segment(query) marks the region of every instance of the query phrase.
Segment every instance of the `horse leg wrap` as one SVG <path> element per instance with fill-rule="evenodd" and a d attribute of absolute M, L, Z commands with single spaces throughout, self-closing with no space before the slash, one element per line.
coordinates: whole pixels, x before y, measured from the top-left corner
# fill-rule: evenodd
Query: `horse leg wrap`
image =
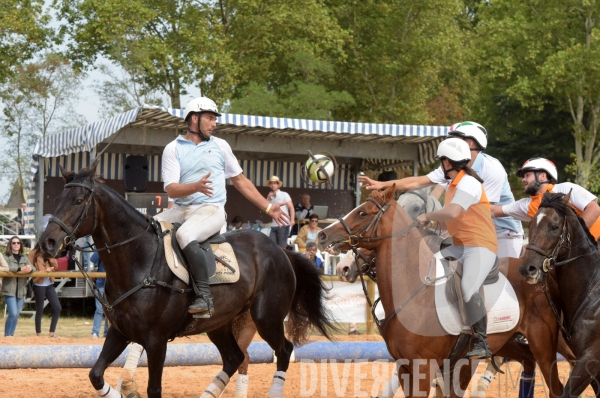
<path fill-rule="evenodd" d="M 105 398 L 125 398 L 121 393 L 112 388 L 111 388 L 109 384 L 105 382 L 105 383 L 102 389 L 98 390 L 96 390 L 99 396 Z"/>
<path fill-rule="evenodd" d="M 398 367 L 395 364 L 394 369 L 391 377 L 381 391 L 378 396 L 382 398 L 390 398 L 394 396 L 399 387 Z"/>
<path fill-rule="evenodd" d="M 234 398 L 247 398 L 249 380 L 249 376 L 247 375 L 238 374 L 237 380 L 236 383 L 236 388 Z"/>
<path fill-rule="evenodd" d="M 280 371 L 276 371 L 273 377 L 273 380 L 268 394 L 268 398 L 278 398 L 282 397 L 286 375 L 286 372 Z"/>
<path fill-rule="evenodd" d="M 117 384 L 116 389 L 118 391 L 124 390 L 124 392 L 128 392 L 132 390 L 132 388 L 135 389 L 133 381 L 134 375 L 136 370 L 143 351 L 143 347 L 137 343 L 133 343 L 130 348 L 123 370 Z"/>
<path fill-rule="evenodd" d="M 471 396 L 474 398 L 478 397 L 483 398 L 485 395 L 488 388 L 495 376 L 497 372 L 493 365 L 491 361 L 496 360 L 497 357 L 494 357 L 488 364 L 486 369 L 484 373 L 480 378 L 476 387 Z"/>
<path fill-rule="evenodd" d="M 229 376 L 223 371 L 220 371 L 215 377 L 211 383 L 202 394 L 199 398 L 218 398 L 224 390 L 228 384 L 230 380 Z"/>
<path fill-rule="evenodd" d="M 519 398 L 533 398 L 534 396 L 535 376 L 535 372 L 527 372 L 523 371 L 521 375 L 519 395 Z"/>

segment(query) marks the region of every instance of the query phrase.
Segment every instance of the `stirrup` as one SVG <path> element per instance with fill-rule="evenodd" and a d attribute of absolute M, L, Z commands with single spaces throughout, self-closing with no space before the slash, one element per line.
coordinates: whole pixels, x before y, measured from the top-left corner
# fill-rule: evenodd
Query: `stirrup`
<path fill-rule="evenodd" d="M 477 341 L 471 351 L 467 352 L 466 357 L 466 358 L 471 359 L 486 359 L 491 358 L 491 352 L 487 344 L 483 341 Z"/>
<path fill-rule="evenodd" d="M 194 314 L 194 317 L 199 318 L 211 318 L 214 308 L 212 295 L 208 294 L 206 295 L 197 296 L 194 302 L 188 307 L 188 312 Z"/>

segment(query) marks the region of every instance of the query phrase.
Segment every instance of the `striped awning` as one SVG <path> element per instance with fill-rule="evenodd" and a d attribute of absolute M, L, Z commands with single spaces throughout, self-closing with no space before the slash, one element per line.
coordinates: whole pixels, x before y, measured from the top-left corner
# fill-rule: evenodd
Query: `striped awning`
<path fill-rule="evenodd" d="M 420 143 L 428 142 L 447 135 L 448 126 L 432 126 L 342 122 L 283 118 L 230 114 L 223 114 L 218 120 L 214 133 L 241 133 L 259 136 L 289 136 L 293 134 L 294 138 L 301 138 L 325 140 L 337 140 L 341 138 L 362 142 L 370 141 L 385 142 Z M 40 139 L 35 146 L 33 154 L 45 157 L 54 157 L 76 152 L 88 151 L 126 126 L 165 130 L 185 131 L 187 128 L 183 120 L 183 110 L 146 105 L 111 118 Z"/>
<path fill-rule="evenodd" d="M 419 144 L 418 165 L 432 164 L 438 142 L 445 137 L 449 128 L 445 126 L 431 126 L 341 122 L 230 114 L 223 114 L 218 120 L 214 133 L 242 133 L 260 138 L 262 136 L 294 137 L 314 140 L 348 140 L 362 142 Z M 39 168 L 40 158 L 54 158 L 72 154 L 92 151 L 97 145 L 126 127 L 140 127 L 167 131 L 184 132 L 187 128 L 182 117 L 184 110 L 145 105 L 114 117 L 39 139 L 35 145 L 31 162 L 29 191 L 27 199 L 26 219 L 29 223 L 28 227 L 32 228 L 35 199 L 35 176 Z M 388 162 L 398 162 L 391 158 Z"/>

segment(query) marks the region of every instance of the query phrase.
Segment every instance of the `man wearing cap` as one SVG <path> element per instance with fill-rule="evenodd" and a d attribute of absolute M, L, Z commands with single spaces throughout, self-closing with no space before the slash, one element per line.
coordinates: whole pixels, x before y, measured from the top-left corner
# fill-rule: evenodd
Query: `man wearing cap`
<path fill-rule="evenodd" d="M 219 114 L 216 104 L 207 97 L 199 97 L 189 102 L 184 111 L 184 116 L 188 129 L 184 136 L 179 136 L 165 147 L 162 160 L 162 176 L 165 190 L 174 201 L 173 207 L 155 216 L 156 220 L 182 224 L 177 232 L 176 239 L 183 250 L 190 266 L 190 272 L 193 278 L 197 297 L 187 310 L 199 317 L 210 317 L 213 310 L 213 300 L 208 282 L 208 264 L 215 259 L 210 249 L 201 247 L 198 243 L 204 241 L 221 230 L 226 221 L 224 207 L 226 200 L 226 179 L 230 179 L 236 189 L 259 208 L 269 214 L 277 225 L 287 225 L 290 217 L 280 209 L 281 205 L 269 203 L 258 191 L 251 181 L 244 176 L 241 168 L 229 145 L 225 140 L 212 136 Z"/>
<path fill-rule="evenodd" d="M 496 159 L 482 152 L 487 148 L 487 131 L 483 126 L 474 122 L 466 121 L 452 125 L 447 136 L 461 139 L 468 143 L 472 156 L 468 165 L 483 181 L 483 186 L 490 204 L 499 205 L 506 205 L 514 202 L 514 198 L 509 185 L 506 171 L 500 162 Z M 493 218 L 493 220 L 498 240 L 498 257 L 519 257 L 522 248 L 524 233 L 520 222 L 511 217 Z M 418 176 L 384 182 L 375 181 L 363 176 L 359 177 L 359 181 L 363 183 L 366 189 L 381 189 L 396 184 L 396 190 L 404 192 L 416 188 L 433 184 L 439 184 L 446 187 L 449 181 L 441 167 L 424 176 Z"/>
<path fill-rule="evenodd" d="M 289 235 L 291 227 L 293 227 L 295 222 L 295 209 L 291 198 L 288 193 L 281 191 L 282 181 L 274 174 L 267 183 L 271 189 L 266 198 L 272 205 L 279 205 L 281 210 L 286 214 L 289 215 L 289 225 L 279 225 L 274 218 L 270 234 L 270 238 L 278 244 L 281 248 L 286 248 L 287 244 L 287 239 Z"/>
<path fill-rule="evenodd" d="M 509 215 L 518 220 L 529 222 L 537 212 L 545 192 L 570 194 L 570 204 L 583 219 L 596 241 L 600 236 L 600 207 L 597 203 L 597 197 L 579 185 L 567 182 L 563 183 L 557 183 L 557 169 L 553 162 L 544 158 L 531 158 L 524 163 L 522 167 L 516 173 L 522 180 L 525 191 L 531 197 L 522 199 L 513 203 L 501 206 L 491 206 L 492 214 L 496 217 L 503 217 Z"/>

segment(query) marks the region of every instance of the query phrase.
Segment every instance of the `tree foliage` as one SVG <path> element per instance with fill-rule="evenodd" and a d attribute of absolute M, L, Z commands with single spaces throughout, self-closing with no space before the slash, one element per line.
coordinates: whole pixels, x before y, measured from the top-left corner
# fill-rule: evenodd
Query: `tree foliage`
<path fill-rule="evenodd" d="M 346 42 L 345 49 L 348 58 L 338 65 L 336 77 L 336 88 L 347 90 L 354 98 L 355 104 L 349 111 L 339 115 L 341 119 L 391 123 L 428 124 L 435 119 L 444 120 L 444 110 L 456 112 L 455 104 L 461 102 L 461 97 L 470 93 L 466 83 L 468 35 L 455 23 L 462 9 L 461 1 L 431 0 L 349 1 L 335 0 L 330 5 L 341 26 L 351 34 L 351 39 Z M 429 106 L 438 111 L 434 118 L 430 113 Z M 454 103 L 448 107 L 444 106 L 448 101 Z M 461 108 L 457 113 L 465 113 Z"/>
<path fill-rule="evenodd" d="M 15 72 L 3 86 L 0 95 L 4 107 L 1 119 L 2 127 L 2 135 L 8 143 L 1 151 L 0 164 L 4 176 L 26 191 L 28 184 L 29 168 L 33 149 L 36 141 L 50 134 L 83 124 L 85 120 L 73 110 L 78 100 L 81 76 L 72 70 L 70 63 L 56 54 L 47 54 L 38 62 L 31 62 L 16 68 Z M 23 190 L 21 202 L 25 203 L 25 194 Z"/>
<path fill-rule="evenodd" d="M 514 0 L 499 0 L 491 3 L 482 13 L 482 22 L 477 30 L 479 58 L 480 62 L 478 72 L 485 82 L 485 88 L 482 95 L 506 95 L 525 107 L 542 110 L 548 103 L 558 111 L 567 111 L 571 119 L 569 131 L 563 132 L 573 134 L 576 165 L 575 181 L 584 186 L 588 185 L 591 170 L 600 158 L 600 148 L 598 144 L 598 124 L 600 113 L 600 67 L 597 61 L 600 55 L 600 44 L 597 37 L 595 24 L 600 16 L 600 4 L 593 0 L 533 0 L 525 2 Z"/>
<path fill-rule="evenodd" d="M 15 67 L 32 58 L 36 52 L 47 47 L 51 31 L 47 26 L 51 17 L 43 10 L 44 0 L 3 0 L 0 4 L 0 83 L 4 82 L 14 70 Z"/>

